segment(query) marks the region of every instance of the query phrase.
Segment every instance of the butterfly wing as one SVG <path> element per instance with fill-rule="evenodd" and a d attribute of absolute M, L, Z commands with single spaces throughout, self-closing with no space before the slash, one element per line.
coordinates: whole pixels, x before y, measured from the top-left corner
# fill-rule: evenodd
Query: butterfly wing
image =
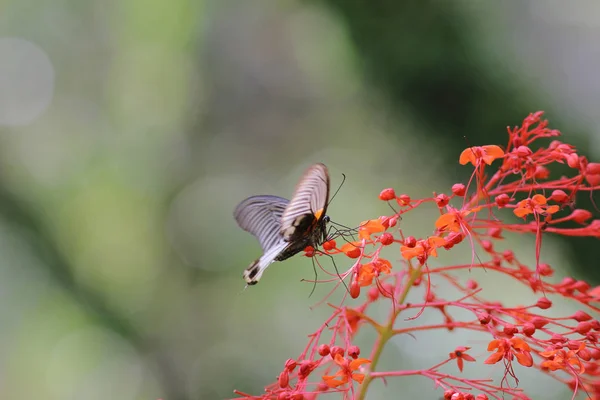
<path fill-rule="evenodd" d="M 284 240 L 288 242 L 292 242 L 307 236 L 313 230 L 321 226 L 320 223 L 325 216 L 329 194 L 329 176 L 327 167 L 321 163 L 316 163 L 307 169 L 297 186 L 293 196 L 282 215 L 280 231 Z"/>
<path fill-rule="evenodd" d="M 243 276 L 249 286 L 257 283 L 265 269 L 282 253 L 289 244 L 285 241 L 281 235 L 281 219 L 284 212 L 290 201 L 277 196 L 263 195 L 246 198 L 234 209 L 234 216 L 238 224 L 241 228 L 255 236 L 258 240 L 263 250 L 263 255 L 252 263 L 244 272 Z"/>

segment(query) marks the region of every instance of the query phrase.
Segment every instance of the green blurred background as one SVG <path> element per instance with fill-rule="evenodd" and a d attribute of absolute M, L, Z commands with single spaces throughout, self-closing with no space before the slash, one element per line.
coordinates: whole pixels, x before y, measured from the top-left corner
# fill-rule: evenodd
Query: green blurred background
<path fill-rule="evenodd" d="M 309 163 L 320 161 L 329 165 L 334 189 L 345 173 L 348 179 L 328 212 L 334 220 L 348 225 L 391 212 L 376 196 L 388 185 L 416 197 L 447 190 L 471 171 L 457 165 L 458 153 L 469 145 L 506 142 L 505 126 L 518 124 L 530 112 L 545 109 L 553 127 L 560 129 L 591 158 L 598 159 L 600 86 L 600 6 L 592 0 L 570 3 L 553 0 L 486 2 L 481 1 L 293 0 L 52 1 L 4 0 L 0 5 L 0 322 L 0 399 L 217 399 L 231 397 L 233 388 L 258 394 L 273 380 L 288 357 L 296 357 L 329 308 L 310 309 L 331 287 L 323 284 L 310 299 L 311 285 L 299 280 L 314 277 L 310 261 L 300 256 L 271 267 L 259 285 L 245 290 L 240 272 L 261 253 L 255 239 L 237 227 L 231 213 L 238 201 L 252 194 L 290 195 L 299 176 Z M 381 368 L 423 368 L 435 364 L 457 345 L 477 346 L 483 358 L 486 340 L 461 333 L 433 333 L 415 338 L 401 337 L 391 343 Z M 598 283 L 597 241 L 545 240 L 544 260 L 563 271 Z M 369 399 L 440 397 L 427 379 L 405 379 L 385 385 L 375 384 Z M 533 389 L 534 398 L 563 399 L 570 396 L 547 380 L 522 380 L 522 386 Z M 415 236 L 430 233 L 432 214 L 417 212 L 402 222 L 404 231 Z M 510 301 L 527 302 L 528 291 L 496 284 L 486 295 Z M 533 240 L 516 239 L 507 243 L 533 261 Z M 472 253 L 464 245 L 438 262 L 466 262 Z M 417 323 L 440 320 L 440 315 L 425 313 Z M 356 340 L 367 347 L 371 336 L 367 333 Z M 466 365 L 466 373 L 474 373 L 480 366 Z M 481 282 L 497 279 L 479 273 Z M 383 306 L 375 315 L 386 315 Z"/>

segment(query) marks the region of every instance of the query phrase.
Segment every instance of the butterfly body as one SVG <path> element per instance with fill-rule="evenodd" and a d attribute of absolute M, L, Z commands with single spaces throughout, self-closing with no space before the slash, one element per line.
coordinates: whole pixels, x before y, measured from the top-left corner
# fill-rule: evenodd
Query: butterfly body
<path fill-rule="evenodd" d="M 300 181 L 291 200 L 276 196 L 264 195 L 250 197 L 241 202 L 234 211 L 234 216 L 240 227 L 254 235 L 259 241 L 263 250 L 263 255 L 252 263 L 244 272 L 243 277 L 248 285 L 257 284 L 265 269 L 273 262 L 285 260 L 302 251 L 308 246 L 318 247 L 326 240 L 326 224 L 330 219 L 325 215 L 329 193 L 329 177 L 326 165 L 318 163 L 309 167 Z"/>

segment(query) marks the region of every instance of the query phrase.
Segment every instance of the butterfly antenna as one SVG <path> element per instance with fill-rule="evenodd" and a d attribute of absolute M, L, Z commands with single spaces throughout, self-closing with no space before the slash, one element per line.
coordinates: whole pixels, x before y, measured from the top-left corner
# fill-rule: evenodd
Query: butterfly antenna
<path fill-rule="evenodd" d="M 333 195 L 330 199 L 328 203 L 328 205 L 330 205 L 334 199 L 345 182 L 346 178 L 346 176 L 343 172 L 342 174 L 343 178 L 342 181 Z"/>

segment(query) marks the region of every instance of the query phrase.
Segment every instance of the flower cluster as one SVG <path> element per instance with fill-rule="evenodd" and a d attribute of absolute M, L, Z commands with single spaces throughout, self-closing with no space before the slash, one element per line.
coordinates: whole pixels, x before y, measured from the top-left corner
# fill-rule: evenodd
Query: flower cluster
<path fill-rule="evenodd" d="M 520 127 L 508 128 L 508 142 L 504 147 L 493 145 L 466 148 L 459 157 L 460 164 L 473 166 L 473 174 L 468 184 L 456 183 L 447 192 L 420 199 L 413 199 L 390 188 L 383 190 L 378 197 L 396 209 L 395 213 L 363 222 L 357 230 L 357 238 L 339 245 L 333 239 L 323 244 L 323 253 L 329 255 L 350 259 L 351 267 L 340 275 L 329 272 L 332 281 L 337 282 L 332 292 L 341 288 L 347 291 L 343 301 L 332 307 L 332 314 L 315 333 L 310 334 L 307 346 L 299 356 L 286 362 L 277 382 L 266 387 L 263 394 L 254 396 L 235 391 L 241 398 L 311 400 L 324 393 L 339 392 L 346 398 L 364 399 L 373 381 L 418 376 L 430 379 L 445 399 L 531 399 L 519 386 L 516 367 L 534 369 L 564 384 L 576 395 L 583 392 L 589 399 L 600 399 L 600 323 L 597 317 L 600 307 L 600 288 L 569 277 L 557 281 L 552 278 L 554 268 L 541 260 L 542 237 L 549 234 L 600 238 L 600 221 L 588 210 L 576 208 L 576 194 L 600 189 L 600 164 L 590 162 L 572 146 L 558 140 L 560 133 L 549 128 L 540 111 L 527 116 Z M 487 344 L 473 351 L 475 344 L 460 346 L 439 357 L 439 363 L 420 370 L 381 370 L 379 361 L 386 344 L 392 337 L 408 333 L 416 336 L 424 330 L 460 330 L 483 333 L 489 337 Z M 477 269 L 506 276 L 537 294 L 537 301 L 517 307 L 486 299 L 484 289 L 478 282 L 462 274 Z M 437 214 L 428 237 L 413 237 L 402 230 L 399 223 L 402 216 L 417 208 L 429 205 Z M 531 234 L 535 239 L 535 265 L 528 265 L 512 250 L 496 250 L 503 239 L 509 234 Z M 465 362 L 503 365 L 504 375 L 498 383 L 492 379 L 471 379 L 462 375 Z M 431 259 L 463 242 L 472 247 L 472 259 L 458 265 L 437 265 Z M 417 319 L 425 309 L 437 310 L 444 320 L 438 324 L 403 326 L 396 322 L 410 311 L 410 319 Z M 354 343 L 357 332 L 366 326 L 373 328 L 377 334 L 367 358 L 359 358 L 361 351 Z M 553 315 L 553 297 L 571 300 L 581 309 L 571 315 Z M 369 307 L 378 302 L 388 302 L 389 316 L 381 321 L 369 316 Z M 553 179 L 549 166 L 555 163 L 567 164 L 572 174 Z M 444 299 L 436 290 L 443 285 L 449 286 L 462 293 L 458 299 Z M 421 303 L 407 303 L 407 295 L 419 287 L 425 295 Z M 381 257 L 382 249 L 398 247 L 398 263 Z M 456 319 L 451 311 L 456 308 L 468 312 L 472 317 Z M 441 370 L 445 364 L 456 364 L 455 375 Z M 308 249 L 307 256 L 320 255 L 313 249 Z"/>

